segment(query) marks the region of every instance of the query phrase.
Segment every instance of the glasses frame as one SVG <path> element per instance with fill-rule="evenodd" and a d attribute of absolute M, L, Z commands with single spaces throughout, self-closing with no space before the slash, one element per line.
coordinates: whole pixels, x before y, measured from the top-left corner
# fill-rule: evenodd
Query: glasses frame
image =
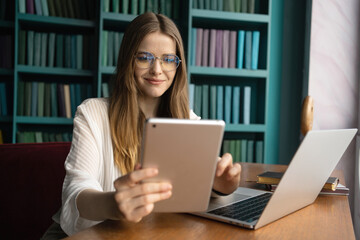
<path fill-rule="evenodd" d="M 136 66 L 139 67 L 141 69 L 147 69 L 151 68 L 154 64 L 157 58 L 160 62 L 160 64 L 163 71 L 168 72 L 174 71 L 178 68 L 182 61 L 176 54 L 164 54 L 160 57 L 155 56 L 153 53 L 144 51 L 142 52 L 138 52 L 134 55 L 136 64 L 137 64 L 137 55 L 142 53 L 144 54 L 148 54 L 152 55 L 154 60 L 152 62 L 149 67 L 144 68 L 142 67 Z M 178 59 L 178 62 L 176 68 L 172 70 L 164 70 L 162 57 L 165 55 L 169 55 L 174 56 Z"/>

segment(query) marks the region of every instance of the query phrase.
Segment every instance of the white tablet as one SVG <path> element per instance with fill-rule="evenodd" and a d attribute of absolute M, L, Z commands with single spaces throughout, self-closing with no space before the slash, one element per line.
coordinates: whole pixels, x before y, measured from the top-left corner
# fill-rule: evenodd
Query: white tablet
<path fill-rule="evenodd" d="M 169 182 L 173 185 L 172 196 L 168 199 L 155 203 L 154 212 L 194 212 L 205 211 L 208 207 L 217 163 L 220 151 L 225 125 L 224 121 L 220 120 L 190 120 L 180 119 L 152 118 L 147 120 L 144 127 L 141 154 L 142 168 L 157 167 L 159 171 L 159 175 L 146 181 L 155 181 L 164 180 Z"/>

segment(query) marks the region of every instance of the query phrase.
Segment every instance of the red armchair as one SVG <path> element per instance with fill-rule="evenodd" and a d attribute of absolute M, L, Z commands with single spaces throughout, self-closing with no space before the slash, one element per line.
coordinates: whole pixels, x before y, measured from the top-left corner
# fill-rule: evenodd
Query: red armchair
<path fill-rule="evenodd" d="M 61 197 L 62 185 L 65 174 L 64 166 L 64 162 L 70 149 L 71 143 L 41 143 L 19 144 L 0 144 L 0 182 L 1 186 L 0 209 L 0 230 L 2 239 L 39 239 L 52 222 L 51 216 L 61 207 Z"/>

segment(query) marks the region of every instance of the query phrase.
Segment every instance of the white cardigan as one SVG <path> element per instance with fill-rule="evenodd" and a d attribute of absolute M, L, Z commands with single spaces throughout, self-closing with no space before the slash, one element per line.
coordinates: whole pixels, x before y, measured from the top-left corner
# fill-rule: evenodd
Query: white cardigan
<path fill-rule="evenodd" d="M 79 231 L 97 224 L 98 222 L 85 219 L 80 217 L 76 204 L 76 198 L 82 190 L 88 189 L 92 189 L 106 192 L 111 191 L 115 191 L 113 183 L 117 178 L 121 176 L 121 173 L 114 163 L 113 152 L 108 115 L 108 99 L 104 98 L 95 98 L 86 100 L 78 106 L 74 121 L 73 137 L 70 151 L 65 162 L 65 166 L 66 174 L 63 185 L 62 198 L 62 206 L 59 220 L 59 213 L 53 217 L 54 221 L 59 223 L 66 234 L 71 235 Z M 201 119 L 191 111 L 190 114 L 190 119 Z"/>

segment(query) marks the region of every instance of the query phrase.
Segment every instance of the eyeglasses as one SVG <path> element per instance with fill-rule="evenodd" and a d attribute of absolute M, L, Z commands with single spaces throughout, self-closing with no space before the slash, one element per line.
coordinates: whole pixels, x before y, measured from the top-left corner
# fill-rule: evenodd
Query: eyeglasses
<path fill-rule="evenodd" d="M 138 52 L 135 56 L 135 61 L 138 67 L 143 69 L 147 69 L 153 66 L 154 63 L 156 59 L 159 59 L 163 71 L 172 71 L 176 70 L 179 65 L 181 61 L 178 56 L 177 56 L 173 54 L 165 54 L 160 57 L 155 57 L 152 53 L 146 52 Z"/>

